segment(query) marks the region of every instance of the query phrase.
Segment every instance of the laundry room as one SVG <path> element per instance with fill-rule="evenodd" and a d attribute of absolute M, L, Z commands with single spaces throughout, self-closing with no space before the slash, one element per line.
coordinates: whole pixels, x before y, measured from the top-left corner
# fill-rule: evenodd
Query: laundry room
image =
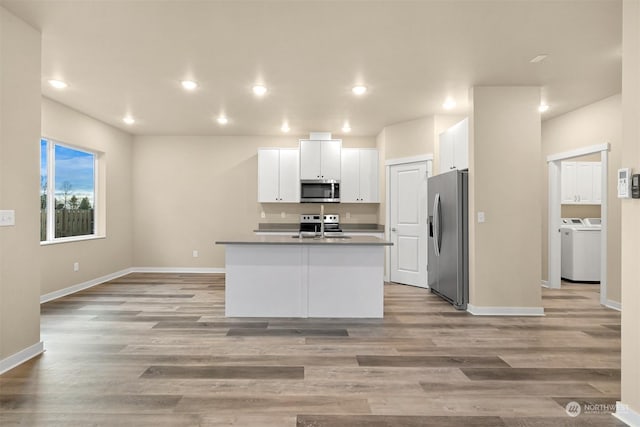
<path fill-rule="evenodd" d="M 602 165 L 599 154 L 578 157 L 561 162 L 561 243 L 561 278 L 571 282 L 594 283 L 600 283 L 601 223 L 601 199 Z"/>
<path fill-rule="evenodd" d="M 620 114 L 621 97 L 613 96 L 544 123 L 542 132 L 545 190 L 542 195 L 543 213 L 542 247 L 543 251 L 542 285 L 552 288 L 561 288 L 573 282 L 581 285 L 590 283 L 600 295 L 601 304 L 618 310 L 620 305 L 620 241 L 618 233 L 620 228 L 620 202 L 616 194 L 616 172 L 621 163 L 619 147 L 621 136 Z"/>

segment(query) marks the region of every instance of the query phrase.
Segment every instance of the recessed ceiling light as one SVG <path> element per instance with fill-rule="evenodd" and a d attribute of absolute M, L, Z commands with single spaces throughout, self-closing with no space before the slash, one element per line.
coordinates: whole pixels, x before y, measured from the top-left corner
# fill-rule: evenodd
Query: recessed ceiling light
<path fill-rule="evenodd" d="M 538 108 L 538 111 L 542 113 L 547 111 L 549 108 L 550 107 L 546 104 L 540 104 Z"/>
<path fill-rule="evenodd" d="M 546 54 L 541 54 L 536 56 L 529 61 L 532 63 L 538 63 L 543 61 L 549 56 Z"/>
<path fill-rule="evenodd" d="M 222 115 L 216 119 L 217 121 L 220 125 L 224 125 L 228 123 L 228 118 L 226 116 Z"/>
<path fill-rule="evenodd" d="M 191 91 L 196 89 L 198 86 L 198 85 L 195 81 L 189 80 L 184 80 L 180 82 L 182 83 L 181 84 L 184 89 L 187 90 Z"/>
<path fill-rule="evenodd" d="M 351 130 L 351 128 L 349 124 L 347 123 L 345 123 L 342 128 L 342 131 L 346 133 L 350 132 Z"/>
<path fill-rule="evenodd" d="M 66 82 L 65 82 L 60 80 L 50 79 L 52 80 L 48 80 L 49 85 L 57 89 L 63 89 L 69 86 L 68 85 Z"/>
<path fill-rule="evenodd" d="M 267 92 L 267 88 L 265 86 L 261 85 L 254 85 L 252 89 L 254 94 L 258 96 L 263 96 Z"/>
<path fill-rule="evenodd" d="M 352 88 L 352 92 L 357 95 L 362 95 L 367 92 L 367 87 L 362 85 L 357 85 Z"/>
<path fill-rule="evenodd" d="M 442 105 L 443 108 L 447 110 L 450 110 L 456 107 L 456 101 L 451 98 L 447 98 L 443 104 Z"/>
<path fill-rule="evenodd" d="M 285 122 L 281 127 L 281 131 L 285 133 L 289 132 L 290 131 L 290 127 L 289 127 L 288 123 Z"/>
<path fill-rule="evenodd" d="M 125 116 L 123 119 L 123 122 L 129 125 L 131 125 L 135 123 L 135 119 L 133 117 L 129 116 Z"/>

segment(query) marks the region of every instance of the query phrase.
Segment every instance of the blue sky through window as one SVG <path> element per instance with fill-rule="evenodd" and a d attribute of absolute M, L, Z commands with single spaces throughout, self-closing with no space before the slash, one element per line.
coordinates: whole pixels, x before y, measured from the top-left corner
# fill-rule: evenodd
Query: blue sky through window
<path fill-rule="evenodd" d="M 71 191 L 69 196 L 74 195 L 79 199 L 87 196 L 92 206 L 94 205 L 94 167 L 95 155 L 93 154 L 56 144 L 54 149 L 55 181 L 55 192 L 56 198 L 60 198 L 63 194 L 65 182 L 71 183 Z M 47 179 L 47 140 L 41 139 L 41 176 Z"/>

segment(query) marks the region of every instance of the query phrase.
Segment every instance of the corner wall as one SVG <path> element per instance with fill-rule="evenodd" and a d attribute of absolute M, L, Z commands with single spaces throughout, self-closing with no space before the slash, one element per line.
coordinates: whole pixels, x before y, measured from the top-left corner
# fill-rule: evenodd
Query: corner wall
<path fill-rule="evenodd" d="M 476 87 L 471 90 L 469 162 L 469 261 L 470 311 L 476 314 L 489 314 L 493 310 L 517 311 L 509 314 L 537 313 L 542 311 L 540 279 L 541 253 L 540 231 L 541 221 L 540 217 L 541 175 L 539 161 L 541 153 L 540 116 L 537 110 L 540 100 L 540 89 L 536 87 Z M 485 212 L 485 223 L 477 223 L 477 212 Z"/>
<path fill-rule="evenodd" d="M 619 411 L 621 417 L 626 417 L 628 422 L 640 426 L 640 351 L 640 265 L 638 261 L 640 253 L 640 200 L 636 199 L 621 200 L 621 219 L 622 227 L 621 245 L 622 267 L 621 273 L 622 287 L 622 344 L 621 363 L 622 373 L 621 402 L 633 412 Z M 636 0 L 624 0 L 623 5 L 623 60 L 622 83 L 622 136 L 621 167 L 633 167 L 635 173 L 640 173 L 640 90 L 640 3 Z"/>
<path fill-rule="evenodd" d="M 40 33 L 0 7 L 0 210 L 15 210 L 15 226 L 0 227 L 0 372 L 40 352 L 40 304 L 39 199 L 39 158 L 41 67 L 41 37 Z M 20 360 L 8 360 L 11 355 Z"/>
<path fill-rule="evenodd" d="M 132 147 L 133 139 L 131 135 L 49 99 L 42 97 L 42 136 L 64 143 L 105 153 L 100 157 L 99 174 L 104 180 L 100 189 L 106 192 L 98 197 L 102 207 L 99 212 L 103 215 L 106 238 L 46 245 L 40 247 L 42 263 L 42 278 L 40 286 L 42 295 L 54 292 L 124 270 L 132 267 L 133 255 L 132 202 Z M 81 269 L 77 272 L 73 271 L 73 262 L 79 262 Z"/>
<path fill-rule="evenodd" d="M 621 302 L 620 271 L 620 248 L 621 240 L 620 201 L 617 197 L 617 171 L 621 163 L 622 112 L 621 95 L 618 94 L 549 120 L 542 122 L 542 156 L 541 160 L 542 176 L 541 184 L 542 188 L 541 208 L 542 224 L 542 280 L 548 280 L 548 166 L 545 158 L 549 155 L 595 145 L 610 143 L 611 147 L 609 154 L 608 198 L 607 275 L 607 300 Z M 571 216 L 589 215 L 593 208 L 567 205 L 566 213 L 572 211 L 576 214 Z M 589 160 L 600 161 L 600 154 Z M 598 213 L 595 217 L 599 216 L 600 207 L 596 206 Z"/>

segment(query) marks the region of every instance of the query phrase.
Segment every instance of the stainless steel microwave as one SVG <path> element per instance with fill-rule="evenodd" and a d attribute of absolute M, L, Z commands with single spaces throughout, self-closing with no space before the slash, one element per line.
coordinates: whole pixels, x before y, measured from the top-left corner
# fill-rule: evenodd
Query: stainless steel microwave
<path fill-rule="evenodd" d="M 336 203 L 340 202 L 340 182 L 336 180 L 301 180 L 300 183 L 301 187 L 300 196 L 300 201 L 304 203 Z"/>

